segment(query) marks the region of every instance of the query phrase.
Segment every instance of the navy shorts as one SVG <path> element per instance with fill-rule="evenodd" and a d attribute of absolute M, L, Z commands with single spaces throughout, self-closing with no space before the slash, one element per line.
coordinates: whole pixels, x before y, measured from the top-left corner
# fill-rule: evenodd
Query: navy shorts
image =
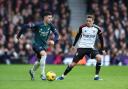
<path fill-rule="evenodd" d="M 46 51 L 46 47 L 45 47 L 41 45 L 39 45 L 33 44 L 32 47 L 34 51 L 37 55 L 37 56 L 40 60 L 41 57 L 40 52 L 44 50 L 45 51 Z"/>
<path fill-rule="evenodd" d="M 78 48 L 76 53 L 73 59 L 73 63 L 74 61 L 76 63 L 80 60 L 86 55 L 92 58 L 96 58 L 96 55 L 99 54 L 99 51 L 95 49 L 89 48 Z"/>

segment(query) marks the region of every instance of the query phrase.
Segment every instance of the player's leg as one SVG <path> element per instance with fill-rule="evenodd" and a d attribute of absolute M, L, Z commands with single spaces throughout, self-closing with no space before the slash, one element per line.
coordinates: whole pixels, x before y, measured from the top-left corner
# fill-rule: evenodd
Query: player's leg
<path fill-rule="evenodd" d="M 34 46 L 33 49 L 37 55 L 38 60 L 36 60 L 33 66 L 29 71 L 30 77 L 31 75 L 31 80 L 34 80 L 34 76 L 36 71 L 39 67 L 40 63 L 40 60 L 41 56 L 40 55 L 35 48 Z"/>
<path fill-rule="evenodd" d="M 63 74 L 63 76 L 65 76 L 71 71 L 74 66 L 76 66 L 77 62 L 74 62 L 74 61 L 70 64 L 69 64 Z"/>
<path fill-rule="evenodd" d="M 37 56 L 38 60 L 36 60 L 32 68 L 31 69 L 35 74 L 35 71 L 39 68 L 40 62 L 40 60 L 39 60 L 41 57 L 39 53 L 37 53 Z"/>
<path fill-rule="evenodd" d="M 31 80 L 34 80 L 35 71 L 37 70 L 40 64 L 38 61 L 36 61 L 33 66 L 29 71 L 31 78 Z"/>
<path fill-rule="evenodd" d="M 97 62 L 96 61 L 95 72 L 94 80 L 103 80 L 99 78 L 99 75 L 101 67 L 101 56 L 97 50 L 93 50 L 93 54 L 92 52 L 93 57 L 95 57 Z"/>
<path fill-rule="evenodd" d="M 34 76 L 35 72 L 39 67 L 40 64 L 41 70 L 41 79 L 44 80 L 46 79 L 45 74 L 45 63 L 47 54 L 46 53 L 44 49 L 44 47 L 35 45 L 33 45 L 33 49 L 37 55 L 38 61 L 35 62 L 33 66 L 29 72 L 30 75 L 32 80 L 34 80 Z"/>
<path fill-rule="evenodd" d="M 68 65 L 64 72 L 61 76 L 56 78 L 56 80 L 63 80 L 65 77 L 72 69 L 77 63 L 73 62 L 69 65 Z"/>
<path fill-rule="evenodd" d="M 47 54 L 45 50 L 44 50 L 40 51 L 41 58 L 40 61 L 41 74 L 41 78 L 42 80 L 46 80 L 45 70 L 45 66 Z"/>
<path fill-rule="evenodd" d="M 82 59 L 85 54 L 83 50 L 82 49 L 78 49 L 73 59 L 72 63 L 68 65 L 61 77 L 57 77 L 57 80 L 63 80 L 66 75 L 73 69 L 71 68 L 75 68 L 73 67 L 77 65 L 76 64 L 80 61 L 78 60 Z"/>
<path fill-rule="evenodd" d="M 102 55 L 98 54 L 96 56 L 96 62 L 97 60 L 96 66 L 96 70 L 95 74 L 98 75 L 99 75 L 99 74 L 101 67 L 101 56 Z"/>

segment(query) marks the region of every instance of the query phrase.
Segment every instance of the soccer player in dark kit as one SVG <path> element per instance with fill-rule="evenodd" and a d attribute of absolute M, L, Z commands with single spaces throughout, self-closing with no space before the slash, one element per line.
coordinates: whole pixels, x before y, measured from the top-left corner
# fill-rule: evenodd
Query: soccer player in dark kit
<path fill-rule="evenodd" d="M 73 47 L 72 47 L 74 50 L 74 47 L 77 47 L 77 51 L 73 59 L 72 63 L 68 65 L 68 66 L 62 75 L 62 76 L 56 78 L 56 80 L 63 80 L 65 77 L 79 61 L 81 59 L 86 55 L 90 56 L 91 58 L 95 58 L 97 62 L 96 64 L 96 68 L 94 69 L 96 69 L 95 73 L 94 80 L 103 80 L 99 77 L 99 73 L 101 68 L 101 56 L 97 49 L 96 50 L 95 46 L 97 35 L 99 39 L 101 44 L 102 53 L 106 54 L 105 53 L 104 48 L 104 43 L 102 33 L 102 31 L 100 27 L 94 24 L 94 16 L 92 15 L 87 15 L 86 21 L 87 22 L 79 27 L 79 31 L 76 36 L 75 39 L 74 44 L 73 42 Z"/>
<path fill-rule="evenodd" d="M 23 34 L 24 34 L 26 29 L 29 28 L 31 28 L 34 34 L 34 39 L 32 41 L 32 45 L 33 49 L 35 52 L 38 58 L 38 59 L 30 70 L 29 73 L 32 81 L 33 79 L 34 81 L 34 76 L 35 72 L 39 66 L 40 64 L 41 70 L 41 78 L 42 80 L 46 80 L 45 69 L 45 63 L 47 55 L 46 50 L 48 46 L 48 44 L 50 45 L 54 45 L 54 42 L 56 43 L 58 40 L 58 36 L 59 38 L 58 32 L 52 23 L 53 17 L 52 13 L 50 12 L 44 12 L 43 17 L 43 21 L 41 22 L 33 23 L 25 24 L 22 26 L 22 30 L 19 30 L 21 31 L 17 34 L 17 38 L 20 39 L 22 33 Z M 48 40 L 49 36 L 50 36 L 50 32 L 53 32 L 55 36 L 54 39 L 54 41 L 52 40 Z"/>

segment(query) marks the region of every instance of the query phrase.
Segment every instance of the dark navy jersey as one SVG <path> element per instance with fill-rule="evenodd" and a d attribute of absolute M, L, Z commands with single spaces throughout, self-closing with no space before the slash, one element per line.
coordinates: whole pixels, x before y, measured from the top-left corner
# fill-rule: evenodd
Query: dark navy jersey
<path fill-rule="evenodd" d="M 50 35 L 51 30 L 53 32 L 55 36 L 54 41 L 57 42 L 59 36 L 57 31 L 53 24 L 51 24 L 51 23 L 46 25 L 42 22 L 39 22 L 37 23 L 26 24 L 22 26 L 22 30 L 20 31 L 18 35 L 19 35 L 19 36 L 25 32 L 26 28 L 31 28 L 34 34 L 34 39 L 32 41 L 33 44 L 41 46 L 45 46 L 43 47 L 47 46 L 47 41 Z"/>

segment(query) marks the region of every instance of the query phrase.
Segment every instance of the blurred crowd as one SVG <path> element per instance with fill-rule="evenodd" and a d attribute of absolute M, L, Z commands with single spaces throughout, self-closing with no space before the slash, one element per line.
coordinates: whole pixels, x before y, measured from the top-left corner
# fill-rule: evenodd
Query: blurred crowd
<path fill-rule="evenodd" d="M 44 11 L 50 11 L 54 14 L 54 19 L 53 23 L 54 23 L 59 32 L 60 38 L 59 42 L 52 48 L 49 47 L 47 50 L 48 55 L 46 63 L 51 64 L 61 64 L 65 58 L 73 59 L 72 58 L 75 52 L 74 50 L 71 50 L 71 46 L 73 41 L 72 31 L 69 25 L 70 24 L 70 20 L 71 12 L 67 0 L 0 0 L 0 63 L 12 64 L 15 63 L 33 63 L 37 59 L 33 51 L 31 46 L 31 42 L 33 34 L 31 30 L 32 29 L 27 29 L 27 30 L 22 39 L 22 40 L 17 41 L 16 37 L 15 37 L 17 32 L 21 29 L 21 25 L 23 24 L 27 24 L 32 22 L 41 21 L 42 19 L 42 15 Z M 117 64 L 118 66 L 121 62 L 121 65 L 128 65 L 128 0 L 87 0 L 86 3 L 87 9 L 87 13 L 94 14 L 96 18 L 95 19 L 95 23 L 100 26 L 104 29 L 105 46 L 107 53 L 107 55 L 103 59 L 107 60 L 106 65 L 110 64 L 113 65 Z M 52 33 L 49 39 L 53 39 L 54 35 Z"/>
<path fill-rule="evenodd" d="M 88 0 L 87 3 L 87 12 L 92 14 L 92 13 L 94 14 L 96 18 L 95 19 L 95 23 L 100 26 L 103 27 L 104 31 L 105 44 L 106 50 L 107 48 L 107 53 L 110 57 L 110 63 L 113 64 L 120 64 L 128 65 L 128 0 Z"/>
<path fill-rule="evenodd" d="M 32 22 L 41 21 L 42 19 L 42 15 L 44 11 L 50 11 L 52 12 L 54 16 L 54 20 L 53 22 L 58 30 L 60 34 L 60 41 L 56 44 L 54 48 L 48 48 L 47 53 L 48 51 L 48 57 L 50 61 L 48 61 L 48 63 L 52 63 L 59 64 L 62 62 L 64 54 L 67 54 L 69 51 L 71 55 L 74 52 L 70 52 L 70 49 L 69 49 L 72 43 L 71 31 L 69 27 L 70 19 L 70 10 L 68 5 L 67 0 L 0 0 L 0 63 L 4 63 L 8 64 L 15 63 L 33 63 L 36 59 L 36 57 L 32 49 L 31 45 L 32 33 L 31 29 L 27 29 L 27 31 L 24 35 L 22 39 L 22 40 L 17 41 L 16 37 L 15 37 L 17 32 L 21 29 L 21 25 L 23 24 L 27 24 Z M 53 37 L 53 35 L 51 33 L 50 39 L 54 38 Z"/>

